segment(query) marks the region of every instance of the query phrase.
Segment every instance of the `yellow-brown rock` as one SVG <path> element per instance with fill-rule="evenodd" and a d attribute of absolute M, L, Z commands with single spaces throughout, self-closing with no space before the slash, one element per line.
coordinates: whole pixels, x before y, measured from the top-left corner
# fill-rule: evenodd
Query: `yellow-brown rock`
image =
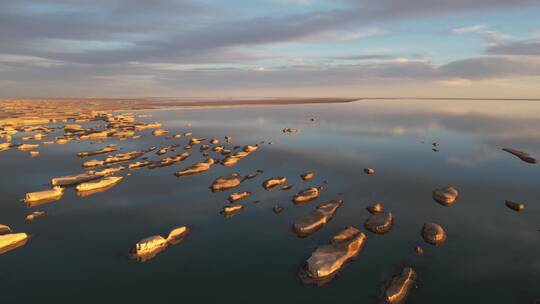
<path fill-rule="evenodd" d="M 192 175 L 200 173 L 209 170 L 214 163 L 215 163 L 214 159 L 210 158 L 203 162 L 198 163 L 194 165 L 179 171 L 175 172 L 175 175 L 178 176 Z"/>
<path fill-rule="evenodd" d="M 425 241 L 430 244 L 434 245 L 438 245 L 442 244 L 446 240 L 447 236 L 445 231 L 443 227 L 437 224 L 433 223 L 425 223 L 422 230 L 422 236 Z"/>
<path fill-rule="evenodd" d="M 296 234 L 300 237 L 305 237 L 314 233 L 319 230 L 327 224 L 331 219 L 334 215 L 338 208 L 342 206 L 343 202 L 342 200 L 332 200 L 332 201 L 320 204 L 316 208 L 316 209 L 309 214 L 297 220 L 293 224 L 293 229 Z"/>
<path fill-rule="evenodd" d="M 26 243 L 29 237 L 29 235 L 25 233 L 12 233 L 8 234 L 0 235 L 0 254 L 2 254 L 22 246 Z"/>
<path fill-rule="evenodd" d="M 51 189 L 35 192 L 27 193 L 25 197 L 24 202 L 29 203 L 33 203 L 41 201 L 56 200 L 61 198 L 65 190 L 61 187 L 56 186 Z"/>
<path fill-rule="evenodd" d="M 445 206 L 448 206 L 453 205 L 459 194 L 457 190 L 455 188 L 451 187 L 444 187 L 446 188 L 442 188 L 434 190 L 432 195 L 434 200 L 441 204 Z"/>
<path fill-rule="evenodd" d="M 213 183 L 211 187 L 212 191 L 215 192 L 222 191 L 237 187 L 241 184 L 241 180 L 239 175 L 237 174 L 230 174 L 230 175 L 217 178 Z"/>
<path fill-rule="evenodd" d="M 393 223 L 393 214 L 390 212 L 386 212 L 382 213 L 376 213 L 370 216 L 363 226 L 367 229 L 374 233 L 379 234 L 384 234 L 388 232 L 391 228 Z"/>
<path fill-rule="evenodd" d="M 359 254 L 365 244 L 366 236 L 363 232 L 355 231 L 357 232 L 347 239 L 334 240 L 331 244 L 318 247 L 312 254 L 310 258 L 306 262 L 304 271 L 307 277 L 316 281 L 319 280 L 324 280 L 333 277 L 346 263 Z"/>
<path fill-rule="evenodd" d="M 415 283 L 416 278 L 416 274 L 413 268 L 409 267 L 405 267 L 398 276 L 394 276 L 388 285 L 384 293 L 384 304 L 400 304 L 404 303 L 411 290 Z"/>
<path fill-rule="evenodd" d="M 277 186 L 282 185 L 286 183 L 287 179 L 286 177 L 275 177 L 273 178 L 267 179 L 267 180 L 263 182 L 263 186 L 266 190 L 270 190 L 276 187 Z"/>
<path fill-rule="evenodd" d="M 230 194 L 230 195 L 228 198 L 229 202 L 233 203 L 240 200 L 244 199 L 251 195 L 251 192 L 245 191 L 241 192 L 238 192 Z"/>
<path fill-rule="evenodd" d="M 307 203 L 314 200 L 318 198 L 320 194 L 320 188 L 316 187 L 310 187 L 312 188 L 305 189 L 297 193 L 293 198 L 293 202 L 296 204 L 300 204 Z"/>
<path fill-rule="evenodd" d="M 123 178 L 124 177 L 116 177 L 112 176 L 110 177 L 106 177 L 102 179 L 97 181 L 89 182 L 82 183 L 76 186 L 76 190 L 79 191 L 87 191 L 94 190 L 107 187 L 114 185 L 115 185 L 120 182 Z"/>

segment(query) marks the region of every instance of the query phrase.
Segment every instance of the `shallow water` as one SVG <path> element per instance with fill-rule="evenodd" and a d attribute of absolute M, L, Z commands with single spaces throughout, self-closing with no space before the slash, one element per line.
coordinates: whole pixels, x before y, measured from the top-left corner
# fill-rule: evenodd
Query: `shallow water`
<path fill-rule="evenodd" d="M 185 144 L 187 140 L 151 136 L 149 130 L 141 140 L 109 141 L 102 145 L 90 145 L 89 141 L 40 147 L 40 157 L 29 158 L 27 153 L 15 150 L 0 152 L 0 167 L 3 173 L 0 183 L 0 222 L 33 235 L 26 245 L 0 256 L 0 292 L 2 303 L 217 303 L 376 303 L 385 282 L 404 265 L 413 265 L 418 271 L 418 287 L 412 293 L 407 303 L 527 303 L 540 296 L 540 165 L 528 164 L 499 149 L 505 147 L 517 148 L 540 157 L 540 103 L 523 101 L 365 101 L 343 104 L 272 106 L 261 107 L 148 111 L 154 116 L 140 121 L 160 121 L 172 134 L 192 130 L 196 137 L 221 138 L 231 134 L 234 145 L 254 144 L 260 141 L 275 141 L 273 145 L 265 145 L 233 167 L 214 166 L 210 171 L 199 175 L 176 178 L 172 173 L 203 159 L 197 146 L 190 152 L 191 156 L 179 165 L 151 170 L 142 168 L 108 191 L 80 198 L 69 188 L 61 200 L 29 209 L 19 201 L 26 192 L 44 189 L 52 177 L 82 172 L 81 161 L 75 156 L 77 152 L 97 149 L 108 143 L 118 143 L 124 151 L 177 143 Z M 364 251 L 329 284 L 319 288 L 302 284 L 297 275 L 299 269 L 315 248 L 348 225 L 364 230 L 363 225 L 369 214 L 364 207 L 378 201 L 396 217 L 393 229 L 383 237 L 369 233 Z M 138 263 L 128 258 L 128 250 L 140 239 L 157 234 L 166 235 L 171 228 L 187 224 L 193 229 L 182 243 L 168 248 L 151 261 Z M 312 210 L 317 204 L 334 198 L 344 199 L 344 203 L 327 226 L 307 239 L 299 239 L 291 230 L 292 222 Z M 245 175 L 261 168 L 265 172 L 232 191 L 213 193 L 208 188 L 216 177 L 235 172 Z M 253 192 L 243 212 L 230 219 L 219 214 L 229 194 L 236 190 Z M 437 222 L 446 228 L 449 239 L 441 246 L 435 247 L 422 242 L 420 231 L 424 222 Z M 445 207 L 432 201 L 432 189 L 452 185 L 461 192 L 455 206 Z M 313 185 L 324 185 L 325 189 L 318 200 L 302 206 L 295 206 L 290 200 L 297 191 Z M 266 191 L 260 185 L 267 177 L 285 175 L 294 186 L 290 191 Z M 525 210 L 520 213 L 507 209 L 505 199 L 525 202 Z M 25 215 L 38 210 L 47 211 L 47 216 L 29 223 L 24 221 Z M 298 175 L 312 170 L 317 174 L 312 181 L 303 182 Z M 287 135 L 280 132 L 284 127 L 299 128 L 300 133 Z M 424 256 L 415 255 L 414 248 L 419 243 L 425 250 Z M 273 214 L 272 209 L 277 203 L 285 208 L 281 214 Z M 368 176 L 361 171 L 368 166 L 376 169 L 376 173 Z M 432 152 L 432 141 L 440 144 L 440 152 Z"/>

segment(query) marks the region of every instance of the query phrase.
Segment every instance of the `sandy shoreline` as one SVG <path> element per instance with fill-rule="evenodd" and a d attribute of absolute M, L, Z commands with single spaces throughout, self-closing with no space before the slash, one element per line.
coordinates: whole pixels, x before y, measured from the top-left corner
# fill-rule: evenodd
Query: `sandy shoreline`
<path fill-rule="evenodd" d="M 206 99 L 195 100 L 193 99 L 187 99 L 123 98 L 58 98 L 54 99 L 42 98 L 29 98 L 25 99 L 9 98 L 0 99 L 0 121 L 5 120 L 27 117 L 32 117 L 52 119 L 60 119 L 73 117 L 82 114 L 88 114 L 98 111 L 108 112 L 125 111 L 137 111 L 182 108 L 212 108 L 275 105 L 323 104 L 330 103 L 343 103 L 356 101 L 359 98 L 294 98 L 272 99 L 241 99 L 237 100 L 217 99 L 212 100 Z"/>

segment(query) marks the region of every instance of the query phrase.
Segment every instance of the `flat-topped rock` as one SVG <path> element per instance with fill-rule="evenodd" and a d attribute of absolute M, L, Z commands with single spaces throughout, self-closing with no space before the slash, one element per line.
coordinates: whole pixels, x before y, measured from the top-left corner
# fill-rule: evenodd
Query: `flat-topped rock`
<path fill-rule="evenodd" d="M 318 187 L 310 187 L 312 188 L 305 189 L 297 193 L 293 198 L 293 202 L 296 204 L 300 204 L 307 203 L 314 200 L 318 198 L 320 194 L 320 188 Z"/>
<path fill-rule="evenodd" d="M 383 207 L 380 203 L 376 203 L 376 204 L 366 207 L 367 211 L 373 214 L 377 213 L 381 213 L 384 212 L 384 208 Z"/>
<path fill-rule="evenodd" d="M 10 233 L 12 231 L 10 227 L 6 225 L 0 224 L 0 235 L 2 235 Z"/>
<path fill-rule="evenodd" d="M 514 202 L 515 201 L 506 200 L 505 203 L 506 206 L 511 209 L 515 211 L 522 211 L 525 207 L 526 206 L 522 203 Z"/>
<path fill-rule="evenodd" d="M 316 208 L 316 209 L 309 214 L 297 220 L 293 224 L 293 229 L 296 234 L 301 237 L 305 237 L 312 234 L 320 229 L 328 223 L 334 215 L 338 208 L 342 206 L 343 202 L 342 200 L 332 200 L 332 201 L 320 204 Z"/>
<path fill-rule="evenodd" d="M 364 172 L 369 175 L 376 173 L 374 172 L 376 171 L 372 168 L 364 168 Z"/>
<path fill-rule="evenodd" d="M 256 151 L 258 148 L 258 146 L 254 145 L 256 146 L 247 145 L 242 148 L 243 152 L 250 153 Z"/>
<path fill-rule="evenodd" d="M 211 158 L 210 158 L 202 162 L 198 163 L 182 170 L 175 172 L 174 174 L 179 177 L 180 176 L 192 175 L 204 172 L 210 169 L 213 164 L 214 166 L 215 160 Z"/>
<path fill-rule="evenodd" d="M 383 212 L 381 213 L 376 213 L 370 216 L 364 225 L 366 229 L 374 233 L 379 234 L 384 234 L 388 232 L 391 228 L 393 223 L 393 214 L 390 212 Z"/>
<path fill-rule="evenodd" d="M 304 181 L 308 181 L 312 179 L 315 175 L 315 173 L 311 172 L 307 172 L 302 174 L 301 173 L 301 177 Z"/>
<path fill-rule="evenodd" d="M 244 206 L 240 204 L 234 203 L 235 204 L 231 204 L 224 206 L 221 213 L 226 216 L 229 216 L 234 215 L 240 212 L 244 207 Z"/>
<path fill-rule="evenodd" d="M 234 188 L 240 185 L 241 184 L 241 180 L 240 175 L 236 174 L 230 174 L 230 175 L 217 178 L 213 183 L 211 187 L 212 191 L 215 192 L 222 191 Z"/>
<path fill-rule="evenodd" d="M 22 246 L 26 243 L 29 237 L 29 235 L 25 233 L 10 233 L 8 234 L 0 235 L 0 254 L 2 254 Z"/>
<path fill-rule="evenodd" d="M 68 186 L 75 185 L 80 183 L 89 181 L 101 178 L 101 176 L 96 174 L 86 173 L 81 173 L 81 174 L 66 176 L 57 177 L 52 179 L 50 183 L 53 186 Z"/>
<path fill-rule="evenodd" d="M 405 267 L 399 274 L 393 277 L 385 289 L 383 303 L 386 304 L 400 304 L 404 303 L 410 292 L 412 288 L 415 284 L 416 277 L 416 273 L 414 269 L 410 267 Z"/>
<path fill-rule="evenodd" d="M 244 199 L 251 195 L 251 192 L 245 191 L 241 192 L 238 192 L 230 194 L 230 195 L 228 198 L 228 200 L 232 203 L 233 203 L 240 200 Z"/>
<path fill-rule="evenodd" d="M 432 196 L 434 200 L 441 204 L 445 206 L 448 206 L 453 205 L 457 198 L 459 194 L 459 193 L 456 188 L 450 187 L 444 187 L 446 188 L 441 188 L 434 190 Z"/>
<path fill-rule="evenodd" d="M 529 154 L 525 152 L 509 148 L 503 148 L 502 150 L 511 154 L 519 158 L 523 161 L 532 164 L 536 164 L 539 162 L 538 159 L 535 158 Z"/>
<path fill-rule="evenodd" d="M 64 192 L 64 188 L 57 186 L 56 186 L 52 188 L 52 189 L 40 191 L 35 192 L 27 193 L 24 200 L 25 203 L 36 203 L 42 201 L 52 201 L 60 199 L 63 196 Z"/>
<path fill-rule="evenodd" d="M 445 231 L 443 227 L 437 224 L 433 223 L 425 223 L 422 230 L 422 236 L 425 241 L 430 244 L 434 245 L 438 245 L 442 244 L 446 240 L 447 236 Z"/>
<path fill-rule="evenodd" d="M 130 251 L 130 255 L 135 259 L 140 262 L 144 262 L 153 258 L 159 253 L 166 249 L 168 245 L 174 244 L 178 244 L 189 232 L 189 228 L 185 226 L 181 226 L 173 229 L 170 231 L 167 238 L 165 238 L 159 235 L 155 235 L 144 239 L 136 243 L 134 247 Z"/>
<path fill-rule="evenodd" d="M 286 177 L 273 177 L 275 178 L 271 178 L 264 181 L 262 185 L 266 190 L 270 190 L 276 187 L 277 186 L 282 185 L 286 183 L 287 179 Z"/>
<path fill-rule="evenodd" d="M 25 217 L 25 220 L 28 221 L 32 221 L 38 218 L 40 218 L 46 216 L 46 212 L 42 211 L 35 211 Z"/>
<path fill-rule="evenodd" d="M 349 238 L 338 238 L 327 245 L 323 245 L 317 248 L 306 262 L 302 274 L 306 283 L 324 283 L 333 278 L 344 265 L 359 254 L 365 245 L 366 237 L 364 233 L 357 231 L 353 231 L 349 229 L 347 233 L 341 233 L 341 235 L 347 235 Z"/>
<path fill-rule="evenodd" d="M 82 183 L 76 186 L 76 190 L 79 191 L 86 191 L 95 190 L 97 189 L 109 187 L 117 184 L 124 178 L 120 176 L 119 177 L 111 176 L 110 177 L 106 177 L 100 180 Z"/>

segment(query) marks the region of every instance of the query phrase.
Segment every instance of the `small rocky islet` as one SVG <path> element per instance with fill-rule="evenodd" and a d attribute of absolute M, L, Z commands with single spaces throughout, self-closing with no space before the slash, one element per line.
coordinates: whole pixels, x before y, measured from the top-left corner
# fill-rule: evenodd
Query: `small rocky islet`
<path fill-rule="evenodd" d="M 73 141 L 98 140 L 93 144 L 99 144 L 110 138 L 121 140 L 131 139 L 136 140 L 142 136 L 138 131 L 154 129 L 151 134 L 166 140 L 187 138 L 193 135 L 191 131 L 169 136 L 170 131 L 162 128 L 161 122 L 141 123 L 136 121 L 134 115 L 94 112 L 74 119 L 78 124 L 67 124 L 62 127 L 64 134 L 46 141 L 47 136 L 58 129 L 45 126 L 27 125 L 27 121 L 0 126 L 0 137 L 10 140 L 0 144 L 0 152 L 14 148 L 21 151 L 30 151 L 32 157 L 40 155 L 38 150 L 44 145 L 67 144 Z M 23 200 L 30 207 L 49 202 L 60 200 L 69 187 L 78 192 L 108 190 L 119 183 L 127 176 L 113 176 L 124 171 L 145 168 L 153 169 L 174 165 L 190 157 L 188 152 L 153 160 L 146 159 L 145 154 L 155 151 L 159 157 L 180 148 L 179 144 L 165 145 L 160 148 L 153 147 L 118 153 L 123 148 L 116 144 L 108 144 L 95 150 L 78 152 L 75 156 L 82 158 L 107 155 L 100 159 L 83 160 L 82 166 L 87 171 L 51 178 L 50 188 L 27 193 Z M 332 280 L 341 269 L 361 252 L 366 242 L 366 234 L 351 226 L 336 234 L 329 243 L 319 246 L 306 261 L 300 272 L 304 282 L 323 285 Z M 223 158 L 212 157 L 175 172 L 176 176 L 188 176 L 208 171 L 217 163 L 229 168 L 258 150 L 261 144 L 232 147 L 226 146 L 232 142 L 232 136 L 224 136 L 224 146 L 218 138 L 191 137 L 183 149 L 188 150 L 200 144 L 199 150 L 203 156 L 218 152 Z M 343 204 L 343 200 L 332 200 L 320 204 L 312 211 L 294 221 L 292 230 L 300 237 L 309 236 L 326 226 Z M 185 225 L 171 230 L 167 238 L 157 235 L 141 239 L 130 251 L 130 256 L 140 262 L 151 259 L 171 245 L 178 244 L 190 231 Z M 384 292 L 384 303 L 403 303 L 416 283 L 416 273 L 413 267 L 406 267 L 388 282 Z M 385 211 L 380 202 L 366 207 L 371 214 L 364 224 L 365 229 L 377 234 L 385 234 L 393 227 L 394 213 Z M 0 253 L 5 253 L 26 244 L 30 236 L 26 233 L 15 233 L 8 225 L 0 225 Z M 227 191 L 240 186 L 244 181 L 257 178 L 263 170 L 243 176 L 233 173 L 216 178 L 210 187 L 213 192 Z M 436 223 L 425 223 L 422 228 L 421 235 L 425 242 L 432 245 L 441 245 L 447 240 L 446 230 Z M 236 202 L 250 197 L 251 191 L 229 193 L 228 199 L 230 203 L 224 206 L 221 212 L 227 217 L 237 214 L 247 207 Z M 444 206 L 452 206 L 460 193 L 452 187 L 436 188 L 432 194 L 433 199 Z M 311 187 L 299 191 L 292 199 L 295 204 L 300 205 L 319 199 L 322 187 Z M 287 190 L 291 188 L 284 176 L 267 178 L 262 184 L 264 189 L 269 190 L 276 188 Z M 527 153 L 506 148 L 502 149 L 528 163 L 535 164 L 539 161 Z M 33 143 L 11 143 L 11 136 L 20 132 L 39 132 L 34 135 L 21 137 L 23 141 L 44 141 Z M 504 204 L 513 211 L 523 211 L 524 204 L 508 200 Z M 47 215 L 44 211 L 34 211 L 25 218 L 28 222 Z M 79 124 L 92 121 L 104 121 L 106 125 L 86 128 Z M 316 174 L 310 171 L 300 175 L 301 181 L 311 181 Z M 275 214 L 285 211 L 282 206 L 276 205 L 271 209 Z M 52 120 L 36 119 L 30 123 L 47 124 Z M 283 133 L 297 133 L 298 129 L 284 128 Z M 422 247 L 416 245 L 415 252 L 420 255 L 425 251 Z M 363 170 L 368 175 L 374 174 L 375 170 L 368 167 Z"/>

